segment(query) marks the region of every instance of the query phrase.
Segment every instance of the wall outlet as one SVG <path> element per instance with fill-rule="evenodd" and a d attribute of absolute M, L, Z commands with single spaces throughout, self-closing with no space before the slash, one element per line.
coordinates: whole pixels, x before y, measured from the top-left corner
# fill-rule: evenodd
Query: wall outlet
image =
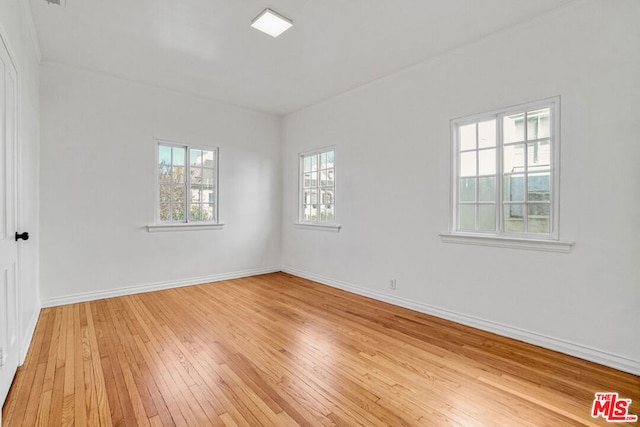
<path fill-rule="evenodd" d="M 391 279 L 389 283 L 389 289 L 394 290 L 396 290 L 397 286 L 396 279 Z"/>

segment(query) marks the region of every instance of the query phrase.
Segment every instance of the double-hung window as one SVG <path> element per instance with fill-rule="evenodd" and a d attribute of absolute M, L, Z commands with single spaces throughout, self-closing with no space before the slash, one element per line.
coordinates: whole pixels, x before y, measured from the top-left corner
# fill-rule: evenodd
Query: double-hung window
<path fill-rule="evenodd" d="M 197 147 L 160 141 L 158 145 L 157 166 L 157 221 L 162 224 L 178 224 L 185 223 L 214 224 L 218 223 L 218 148 Z"/>
<path fill-rule="evenodd" d="M 299 159 L 300 181 L 299 212 L 299 222 L 303 224 L 314 224 L 319 225 L 335 223 L 335 151 L 333 147 L 301 154 Z"/>
<path fill-rule="evenodd" d="M 511 237 L 519 237 L 558 240 L 558 222 L 559 125 L 558 120 L 559 98 L 553 99 L 452 121 L 452 133 L 454 149 L 453 222 L 452 232 Z"/>

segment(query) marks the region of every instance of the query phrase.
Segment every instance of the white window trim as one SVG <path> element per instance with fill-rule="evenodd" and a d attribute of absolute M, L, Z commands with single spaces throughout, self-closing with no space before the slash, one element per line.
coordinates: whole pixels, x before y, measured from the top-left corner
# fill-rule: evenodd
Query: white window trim
<path fill-rule="evenodd" d="M 189 223 L 176 223 L 174 224 L 168 223 L 150 224 L 146 226 L 148 232 L 158 232 L 181 231 L 204 230 L 218 230 L 224 228 L 224 223 L 196 223 L 193 222 Z"/>
<path fill-rule="evenodd" d="M 330 231 L 339 232 L 342 227 L 340 224 L 332 223 L 321 223 L 301 222 L 297 222 L 293 224 L 298 228 L 305 229 L 314 229 L 326 231 Z"/>
<path fill-rule="evenodd" d="M 153 170 L 154 184 L 154 223 L 146 225 L 147 231 L 151 233 L 156 232 L 188 231 L 199 230 L 218 230 L 223 228 L 225 224 L 219 218 L 219 148 L 206 146 L 194 145 L 168 140 L 155 138 L 154 141 L 154 165 Z M 190 149 L 197 149 L 209 151 L 214 151 L 216 164 L 215 171 L 215 180 L 216 178 L 215 193 L 216 199 L 214 207 L 216 221 L 189 221 L 187 214 L 184 222 L 160 221 L 159 214 L 159 194 L 158 165 L 159 151 L 160 145 L 185 148 L 188 154 Z M 185 162 L 185 177 L 189 176 L 189 162 L 187 153 L 187 158 Z"/>
<path fill-rule="evenodd" d="M 298 190 L 297 207 L 298 219 L 294 224 L 297 228 L 318 230 L 339 232 L 342 227 L 336 220 L 337 217 L 336 200 L 338 192 L 337 189 L 337 160 L 336 145 L 327 146 L 316 149 L 298 153 Z M 334 153 L 334 222 L 304 221 L 301 207 L 302 205 L 304 187 L 303 180 L 303 157 L 314 154 L 318 154 L 332 150 Z"/>
<path fill-rule="evenodd" d="M 560 164 L 560 120 L 561 112 L 560 96 L 554 97 L 474 115 L 454 119 L 450 121 L 451 149 L 451 160 L 452 170 L 450 182 L 450 201 L 449 232 L 439 233 L 442 242 L 538 250 L 564 252 L 569 252 L 574 242 L 560 241 L 559 234 L 559 216 Z M 458 138 L 457 131 L 460 126 L 494 118 L 496 123 L 506 116 L 514 113 L 544 107 L 550 107 L 553 111 L 550 132 L 550 138 L 552 142 L 551 171 L 550 177 L 552 194 L 550 218 L 551 226 L 551 233 L 547 235 L 523 233 L 487 232 L 470 232 L 457 230 L 458 206 Z M 497 174 L 496 185 L 497 214 L 496 219 L 497 223 L 501 223 L 503 214 L 502 203 L 502 176 Z M 497 147 L 502 144 L 502 131 L 496 133 Z M 502 160 L 502 149 L 498 149 L 498 161 Z"/>

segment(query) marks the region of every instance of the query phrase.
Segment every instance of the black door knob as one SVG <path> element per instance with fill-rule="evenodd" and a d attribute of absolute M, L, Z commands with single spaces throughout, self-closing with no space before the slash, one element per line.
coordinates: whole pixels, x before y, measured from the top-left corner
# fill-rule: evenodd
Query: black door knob
<path fill-rule="evenodd" d="M 17 231 L 15 234 L 15 241 L 18 241 L 19 239 L 28 240 L 29 238 L 29 233 L 27 232 L 20 233 L 20 235 Z"/>

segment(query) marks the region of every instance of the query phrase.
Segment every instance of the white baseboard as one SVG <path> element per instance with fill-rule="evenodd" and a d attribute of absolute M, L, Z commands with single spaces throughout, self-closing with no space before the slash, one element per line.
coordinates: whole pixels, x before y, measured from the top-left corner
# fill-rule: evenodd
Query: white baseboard
<path fill-rule="evenodd" d="M 29 322 L 24 331 L 22 331 L 23 335 L 23 339 L 21 345 L 19 357 L 19 365 L 23 364 L 25 360 L 33 337 L 35 333 L 35 329 L 37 325 L 38 320 L 41 309 L 41 307 L 39 304 L 34 311 L 32 316 Z"/>
<path fill-rule="evenodd" d="M 475 317 L 441 308 L 427 304 L 387 294 L 300 270 L 291 267 L 283 266 L 281 270 L 287 273 L 360 295 L 406 308 L 500 335 L 556 351 L 636 375 L 640 375 L 640 361 L 621 356 L 575 343 L 530 331 Z"/>
<path fill-rule="evenodd" d="M 130 286 L 100 291 L 87 292 L 68 295 L 57 297 L 42 299 L 41 304 L 43 308 L 90 301 L 102 299 L 168 289 L 233 279 L 277 272 L 281 271 L 280 266 L 274 266 L 233 272 L 193 278 Z"/>

